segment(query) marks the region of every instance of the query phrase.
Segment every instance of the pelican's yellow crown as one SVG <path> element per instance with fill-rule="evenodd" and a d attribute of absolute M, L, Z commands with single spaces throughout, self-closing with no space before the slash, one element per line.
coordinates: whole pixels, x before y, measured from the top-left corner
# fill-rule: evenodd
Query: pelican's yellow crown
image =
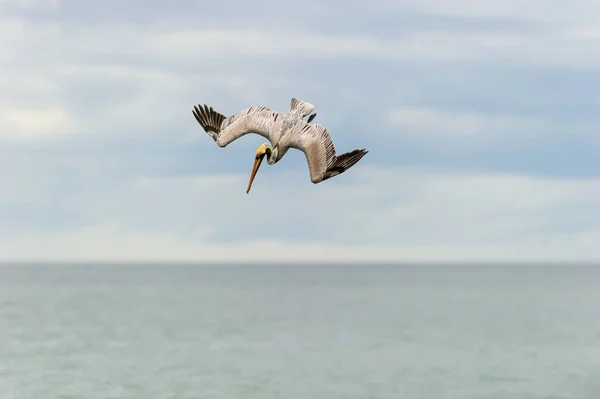
<path fill-rule="evenodd" d="M 257 156 L 265 154 L 267 150 L 267 145 L 265 144 L 263 144 L 257 149 L 256 154 Z"/>

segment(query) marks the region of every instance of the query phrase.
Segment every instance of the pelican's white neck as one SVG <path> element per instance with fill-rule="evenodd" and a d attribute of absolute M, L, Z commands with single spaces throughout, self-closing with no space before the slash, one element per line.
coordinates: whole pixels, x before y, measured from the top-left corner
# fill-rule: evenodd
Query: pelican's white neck
<path fill-rule="evenodd" d="M 267 164 L 272 165 L 276 164 L 278 153 L 278 149 L 277 147 L 273 148 L 270 144 L 265 144 L 266 148 L 266 152 L 265 150 L 266 156 Z"/>

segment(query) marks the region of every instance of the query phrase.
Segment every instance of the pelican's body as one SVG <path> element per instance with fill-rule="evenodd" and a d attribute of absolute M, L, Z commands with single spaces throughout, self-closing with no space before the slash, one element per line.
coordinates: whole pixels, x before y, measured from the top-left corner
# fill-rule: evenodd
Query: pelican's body
<path fill-rule="evenodd" d="M 193 114 L 200 125 L 215 141 L 220 147 L 224 147 L 243 135 L 250 133 L 256 133 L 268 139 L 270 143 L 261 145 L 256 152 L 254 165 L 247 192 L 251 189 L 252 182 L 262 160 L 266 156 L 268 165 L 273 165 L 283 158 L 289 148 L 295 148 L 305 153 L 308 163 L 311 181 L 316 184 L 344 172 L 358 162 L 368 151 L 361 149 L 354 150 L 340 155 L 336 155 L 333 143 L 329 134 L 323 126 L 310 123 L 317 114 L 311 114 L 315 106 L 307 102 L 292 98 L 289 113 L 275 112 L 265 106 L 253 106 L 245 109 L 227 118 L 206 105 L 194 107 Z M 310 114 L 307 122 L 303 119 Z"/>

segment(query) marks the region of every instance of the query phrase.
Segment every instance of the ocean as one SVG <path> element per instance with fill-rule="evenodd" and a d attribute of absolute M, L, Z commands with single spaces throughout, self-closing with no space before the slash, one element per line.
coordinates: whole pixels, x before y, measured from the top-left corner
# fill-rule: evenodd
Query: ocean
<path fill-rule="evenodd" d="M 600 399 L 600 267 L 542 265 L 220 265 L 30 265 L 0 265 L 0 399 L 153 399 L 229 399 L 233 398 L 290 399 L 382 398 L 399 399 Z"/>

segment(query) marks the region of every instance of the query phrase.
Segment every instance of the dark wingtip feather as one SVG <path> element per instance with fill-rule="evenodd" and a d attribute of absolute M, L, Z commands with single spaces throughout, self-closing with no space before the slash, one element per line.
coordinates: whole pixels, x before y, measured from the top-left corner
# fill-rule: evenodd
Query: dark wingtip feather
<path fill-rule="evenodd" d="M 198 122 L 206 132 L 220 133 L 221 125 L 225 117 L 206 104 L 203 105 L 199 104 L 194 106 L 193 112 L 194 116 Z"/>
<path fill-rule="evenodd" d="M 332 177 L 343 173 L 349 169 L 361 160 L 368 151 L 365 149 L 357 149 L 340 155 L 335 157 L 332 165 L 328 167 L 324 175 L 322 180 L 328 179 Z"/>

